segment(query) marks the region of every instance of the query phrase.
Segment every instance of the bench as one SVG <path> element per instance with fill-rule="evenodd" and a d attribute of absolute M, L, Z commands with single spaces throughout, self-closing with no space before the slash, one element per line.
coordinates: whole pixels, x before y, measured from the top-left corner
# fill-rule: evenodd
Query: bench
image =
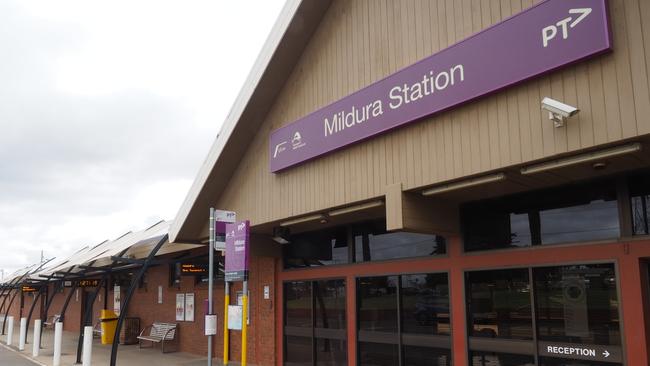
<path fill-rule="evenodd" d="M 178 325 L 174 323 L 170 323 L 154 322 L 154 323 L 146 327 L 141 331 L 139 336 L 137 337 L 139 341 L 139 347 L 142 348 L 143 342 L 150 342 L 152 348 L 155 343 L 161 343 L 161 347 L 162 353 L 173 352 L 166 350 L 166 344 L 172 343 L 175 347 L 174 351 L 178 351 Z"/>
<path fill-rule="evenodd" d="M 43 324 L 45 328 L 50 327 L 54 327 L 54 324 L 58 321 L 60 320 L 61 316 L 60 314 L 56 314 L 51 316 L 43 323 Z"/>

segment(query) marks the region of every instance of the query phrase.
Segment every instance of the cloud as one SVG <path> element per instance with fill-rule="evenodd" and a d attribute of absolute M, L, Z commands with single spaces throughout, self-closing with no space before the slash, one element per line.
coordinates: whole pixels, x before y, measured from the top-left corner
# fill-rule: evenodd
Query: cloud
<path fill-rule="evenodd" d="M 39 260 L 41 249 L 48 256 L 66 256 L 83 246 L 114 238 L 129 230 L 139 230 L 161 219 L 172 219 L 185 196 L 281 7 L 282 2 L 148 1 L 115 1 L 104 3 L 73 0 L 51 1 L 30 1 L 15 0 L 0 2 L 0 114 L 0 248 L 0 268 L 7 273 Z"/>

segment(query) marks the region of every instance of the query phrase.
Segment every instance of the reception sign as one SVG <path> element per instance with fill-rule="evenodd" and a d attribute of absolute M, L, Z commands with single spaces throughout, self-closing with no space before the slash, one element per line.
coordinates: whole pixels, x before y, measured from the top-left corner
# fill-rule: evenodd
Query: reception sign
<path fill-rule="evenodd" d="M 225 281 L 243 281 L 247 279 L 248 269 L 249 243 L 250 222 L 247 220 L 226 225 L 226 246 L 225 269 Z"/>
<path fill-rule="evenodd" d="M 395 128 L 453 107 L 564 66 L 612 50 L 606 0 L 548 0 L 503 21 L 463 41 L 447 48 L 311 114 L 271 133 L 269 148 L 270 172 L 276 172 Z"/>

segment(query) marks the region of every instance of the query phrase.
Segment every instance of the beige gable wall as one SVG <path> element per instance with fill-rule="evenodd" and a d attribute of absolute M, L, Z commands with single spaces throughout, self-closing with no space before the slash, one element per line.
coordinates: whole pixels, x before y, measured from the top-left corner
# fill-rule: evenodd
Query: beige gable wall
<path fill-rule="evenodd" d="M 277 100 L 215 207 L 237 211 L 240 218 L 248 218 L 255 225 L 384 195 L 386 186 L 400 182 L 406 190 L 624 139 L 650 133 L 650 102 L 648 80 L 650 65 L 650 2 L 645 0 L 610 0 L 610 8 L 614 33 L 614 53 L 570 67 L 432 118 L 424 120 L 277 174 L 268 173 L 268 137 L 270 132 L 483 29 L 536 3 L 531 0 L 347 0 L 333 3 L 284 88 L 278 91 Z M 564 128 L 556 129 L 540 109 L 540 101 L 546 95 L 580 107 L 583 111 Z"/>

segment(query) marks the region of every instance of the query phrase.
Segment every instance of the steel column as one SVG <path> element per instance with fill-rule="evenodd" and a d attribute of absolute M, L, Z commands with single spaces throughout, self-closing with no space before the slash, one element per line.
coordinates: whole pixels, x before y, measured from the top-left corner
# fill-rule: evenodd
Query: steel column
<path fill-rule="evenodd" d="M 84 326 L 92 326 L 92 313 L 93 305 L 98 294 L 102 286 L 106 281 L 107 276 L 104 275 L 101 280 L 100 284 L 98 286 L 91 294 L 90 298 L 86 302 L 85 307 L 85 311 L 84 320 L 80 327 L 80 334 L 78 342 L 77 355 L 76 362 L 77 364 L 81 363 L 81 356 L 84 338 Z"/>
<path fill-rule="evenodd" d="M 34 297 L 33 302 L 30 308 L 30 310 L 28 314 L 27 321 L 28 326 L 26 330 L 25 336 L 25 340 L 27 339 L 29 328 L 29 326 L 34 309 L 37 302 L 40 298 L 41 295 L 43 291 L 43 287 L 41 286 L 38 291 L 36 296 Z"/>
<path fill-rule="evenodd" d="M 119 335 L 127 312 L 126 311 L 132 296 L 140 280 L 148 268 L 150 263 L 162 246 L 168 240 L 168 236 L 166 233 L 151 251 L 140 270 L 132 281 L 121 308 L 120 314 L 119 316 L 115 334 Z M 115 366 L 116 364 L 117 351 L 119 342 L 115 340 L 112 345 L 110 364 L 110 366 Z"/>

